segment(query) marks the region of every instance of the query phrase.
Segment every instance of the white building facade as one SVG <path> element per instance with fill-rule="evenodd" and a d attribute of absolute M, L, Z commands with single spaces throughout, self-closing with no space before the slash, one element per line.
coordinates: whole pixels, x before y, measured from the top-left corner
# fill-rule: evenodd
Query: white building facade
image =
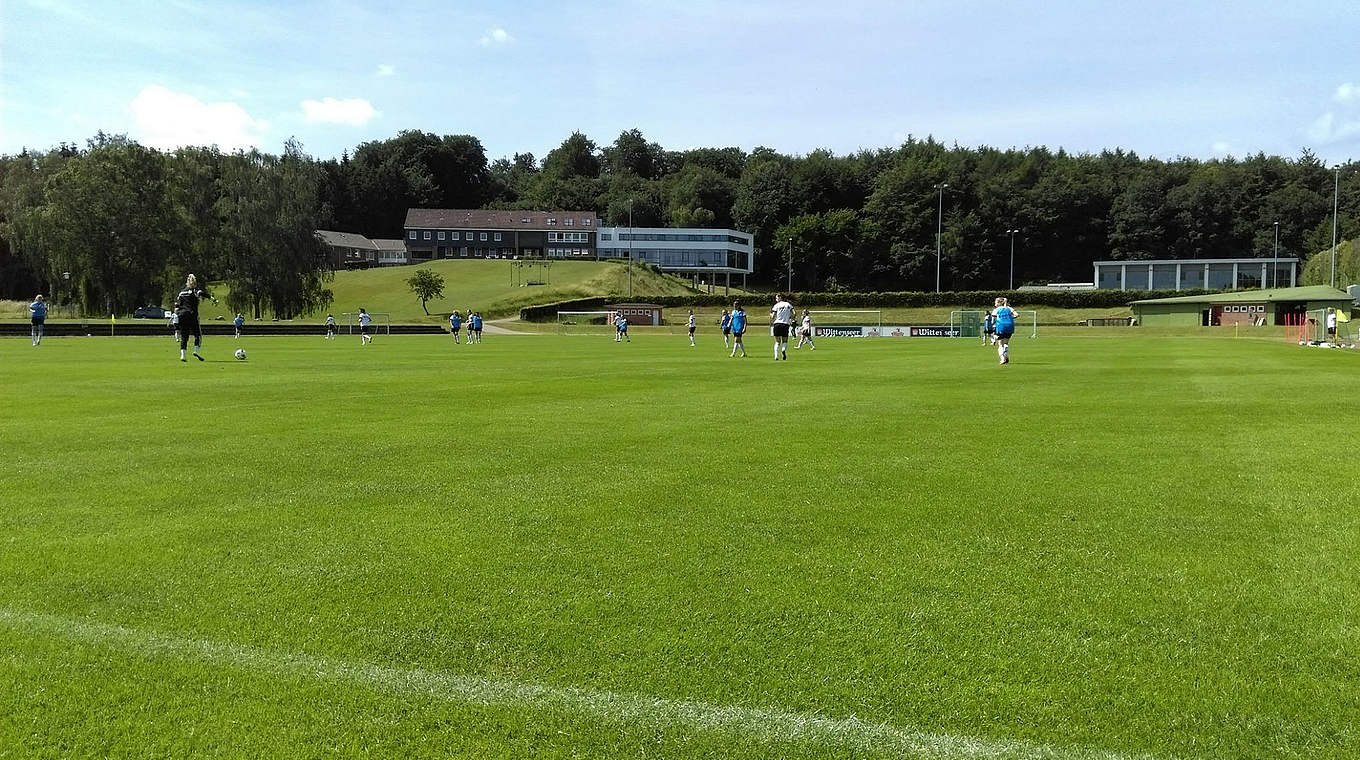
<path fill-rule="evenodd" d="M 695 228 L 632 228 L 626 227 L 599 227 L 596 247 L 598 258 L 630 259 L 655 265 L 665 272 L 701 277 L 716 285 L 720 275 L 729 283 L 732 275 L 748 275 L 754 270 L 754 250 L 753 235 L 739 230 Z"/>

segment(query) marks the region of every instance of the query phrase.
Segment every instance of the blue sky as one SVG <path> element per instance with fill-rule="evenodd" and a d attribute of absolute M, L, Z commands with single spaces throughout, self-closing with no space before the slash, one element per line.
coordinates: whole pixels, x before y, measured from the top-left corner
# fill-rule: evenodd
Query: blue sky
<path fill-rule="evenodd" d="M 492 159 L 527 150 L 540 157 L 577 129 L 604 145 L 634 126 L 666 148 L 767 146 L 786 153 L 892 147 L 911 135 L 971 146 L 1047 146 L 1082 153 L 1117 147 L 1163 157 L 1266 153 L 1297 156 L 1305 146 L 1330 163 L 1360 158 L 1360 15 L 1353 0 L 1270 2 L 918 1 L 647 0 L 359 3 L 330 0 L 255 2 L 0 0 L 0 153 L 78 142 L 102 129 L 162 148 L 214 143 L 226 149 L 254 146 L 275 153 L 294 135 L 313 156 L 332 157 L 366 140 L 387 138 L 404 129 L 479 136 Z"/>

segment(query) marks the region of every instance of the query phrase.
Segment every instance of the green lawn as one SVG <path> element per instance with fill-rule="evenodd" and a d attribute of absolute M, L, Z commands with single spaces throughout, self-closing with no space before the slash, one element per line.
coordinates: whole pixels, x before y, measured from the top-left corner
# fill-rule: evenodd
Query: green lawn
<path fill-rule="evenodd" d="M 1351 447 L 1360 353 L 1211 337 L 1077 336 L 1017 340 L 1010 367 L 971 340 L 827 340 L 773 363 L 767 337 L 752 335 L 750 359 L 730 359 L 707 330 L 693 349 L 679 336 L 638 335 L 630 345 L 592 337 L 489 336 L 481 346 L 454 346 L 446 336 L 359 339 L 208 337 L 205 363 L 180 364 L 169 338 L 0 340 L 4 414 L 0 414 L 0 758 L 522 758 L 892 758 L 1352 758 L 1360 756 L 1359 497 Z"/>

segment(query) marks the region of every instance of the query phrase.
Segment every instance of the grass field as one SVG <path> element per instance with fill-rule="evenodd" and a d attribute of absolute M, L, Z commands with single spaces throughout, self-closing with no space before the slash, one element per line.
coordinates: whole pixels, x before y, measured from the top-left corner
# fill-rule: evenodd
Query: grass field
<path fill-rule="evenodd" d="M 600 338 L 493 336 L 473 347 L 436 337 L 381 338 L 363 349 L 356 338 L 207 338 L 207 363 L 180 364 L 169 338 L 0 340 L 4 414 L 0 416 L 0 758 L 290 757 L 475 758 L 1352 758 L 1360 756 L 1360 513 L 1352 447 L 1360 354 L 1223 338 L 1070 337 L 1017 341 L 1008 368 L 971 340 L 828 340 L 773 363 L 767 337 L 752 336 L 750 359 L 729 359 L 710 332 L 692 350 L 683 338 L 641 335 L 625 346 Z"/>

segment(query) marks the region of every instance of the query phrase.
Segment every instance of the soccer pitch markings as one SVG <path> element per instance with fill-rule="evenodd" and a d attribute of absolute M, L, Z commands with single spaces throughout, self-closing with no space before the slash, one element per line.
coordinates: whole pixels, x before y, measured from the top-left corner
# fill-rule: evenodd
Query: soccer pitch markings
<path fill-rule="evenodd" d="M 504 707 L 465 753 L 510 756 L 528 727 L 563 712 L 568 739 L 529 732 L 554 755 L 639 756 L 653 731 L 672 737 L 660 756 L 714 756 L 733 744 L 759 756 L 902 755 L 913 741 L 944 741 L 938 756 L 1063 757 L 1354 757 L 1354 603 L 1355 489 L 1343 478 L 1300 477 L 1294 455 L 1355 411 L 1354 356 L 1243 339 L 1057 339 L 1019 342 L 1010 368 L 972 341 L 836 341 L 771 367 L 769 336 L 753 337 L 748 361 L 727 358 L 720 342 L 650 335 L 620 347 L 607 338 L 508 337 L 468 348 L 437 336 L 381 339 L 369 347 L 311 337 L 249 340 L 250 363 L 228 360 L 233 341 L 205 341 L 209 364 L 180 366 L 168 339 L 0 341 L 6 464 L 0 471 L 0 535 L 24 551 L 0 551 L 0 643 L 0 744 L 35 750 L 33 726 L 57 714 L 50 745 L 102 756 L 135 756 L 139 740 L 177 757 L 194 735 L 231 745 L 232 725 L 254 729 L 256 756 L 317 755 L 328 740 L 252 713 L 240 695 L 260 694 L 285 714 L 323 699 L 364 745 L 395 734 L 384 756 L 446 756 L 427 736 L 463 738 L 470 700 L 449 683 L 555 695 Z M 116 720 L 128 712 L 174 713 L 181 702 L 194 708 L 184 727 L 165 721 L 120 740 Z M 348 693 L 390 693 L 415 716 L 366 719 L 367 698 Z M 450 690 L 441 696 L 347 675 L 375 670 Z M 786 726 L 810 719 L 831 721 L 821 734 L 782 744 Z M 202 651 L 248 653 L 258 679 Z M 1337 391 L 1327 406 L 1296 390 L 1314 383 Z M 290 664 L 299 660 L 327 675 L 308 679 Z M 703 741 L 707 719 L 722 738 Z"/>
<path fill-rule="evenodd" d="M 178 637 L 122 627 L 0 608 L 0 625 L 28 635 L 42 635 L 161 660 L 176 660 L 285 678 L 321 682 L 341 682 L 376 690 L 426 699 L 529 710 L 557 711 L 590 715 L 635 726 L 660 727 L 730 735 L 762 743 L 823 745 L 880 756 L 911 758 L 1010 758 L 1030 760 L 1171 760 L 1153 755 L 1127 755 L 1095 749 L 1045 746 L 1021 741 L 1001 741 L 925 732 L 845 718 L 658 698 L 641 695 L 549 686 L 340 660 L 301 653 L 286 653 L 215 641 Z"/>

